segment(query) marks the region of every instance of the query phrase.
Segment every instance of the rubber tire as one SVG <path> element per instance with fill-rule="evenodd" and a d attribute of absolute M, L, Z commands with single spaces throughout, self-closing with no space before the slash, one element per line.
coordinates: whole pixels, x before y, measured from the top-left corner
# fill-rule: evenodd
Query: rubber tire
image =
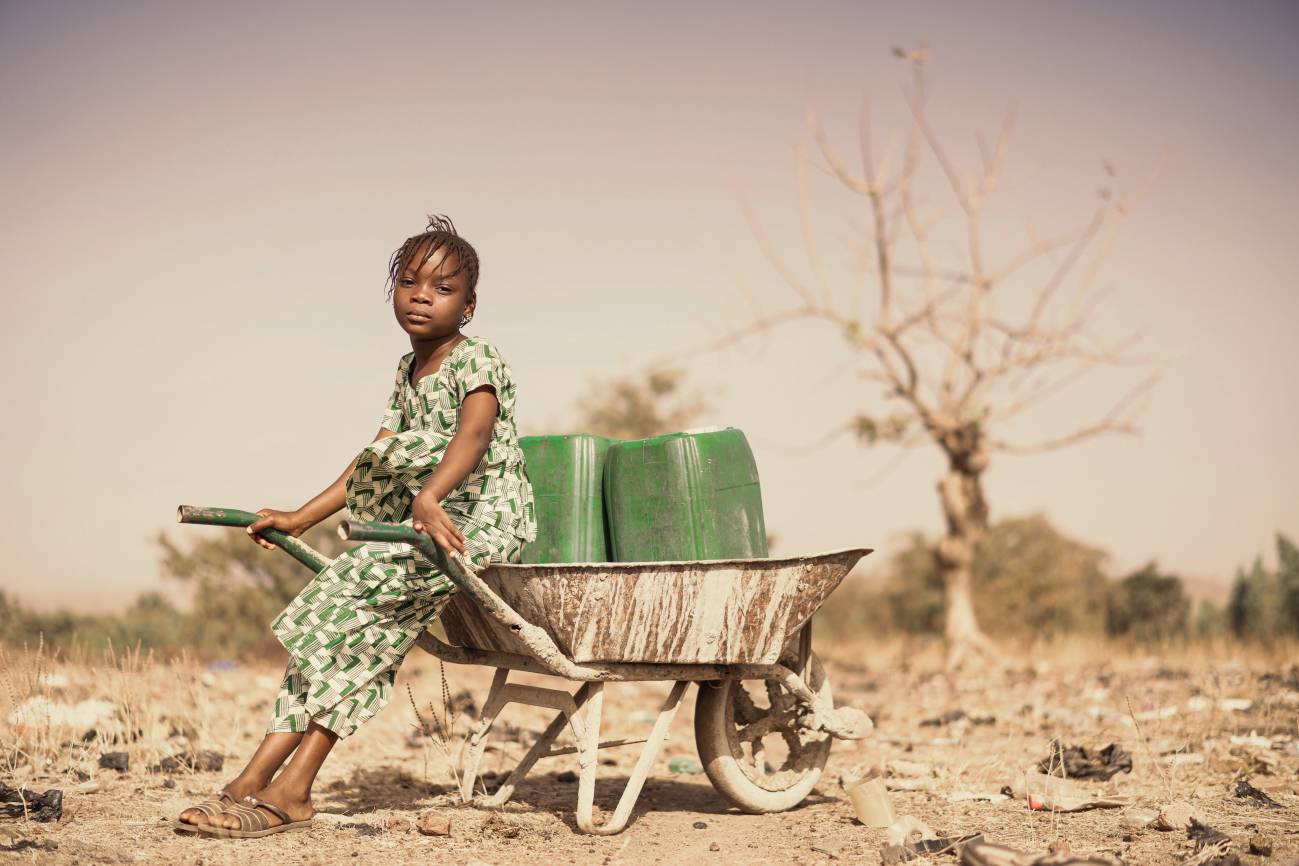
<path fill-rule="evenodd" d="M 828 758 L 832 742 L 829 736 L 816 746 L 820 754 L 814 754 L 813 767 L 790 788 L 780 791 L 770 791 L 757 785 L 744 773 L 731 749 L 726 730 L 726 707 L 737 681 L 724 680 L 717 682 L 700 682 L 696 701 L 695 718 L 696 747 L 705 772 L 716 790 L 739 809 L 751 814 L 787 811 L 802 802 L 820 779 Z M 820 672 L 821 681 L 818 689 L 814 680 L 808 683 L 823 700 L 833 703 L 829 678 L 824 673 L 819 661 L 813 653 L 808 668 L 812 672 Z"/>

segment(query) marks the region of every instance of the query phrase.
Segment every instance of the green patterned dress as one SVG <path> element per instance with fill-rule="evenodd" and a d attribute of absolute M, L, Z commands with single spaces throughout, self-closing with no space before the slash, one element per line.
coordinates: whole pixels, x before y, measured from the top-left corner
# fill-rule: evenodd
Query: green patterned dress
<path fill-rule="evenodd" d="M 387 703 L 401 661 L 449 596 L 450 580 L 410 545 L 371 541 L 340 556 L 318 574 L 272 623 L 272 630 L 291 655 L 267 732 L 303 732 L 311 721 L 346 737 Z M 517 562 L 525 544 L 537 536 L 532 489 L 528 482 L 514 418 L 516 388 L 511 372 L 494 345 L 471 336 L 453 347 L 438 371 L 412 384 L 413 351 L 400 359 L 394 389 L 380 426 L 396 433 L 364 447 L 346 484 L 347 507 L 354 519 L 411 524 L 411 504 L 457 431 L 460 404 L 467 393 L 486 384 L 494 387 L 499 407 L 488 449 L 479 464 L 441 504 L 466 538 L 467 560 L 476 570 L 498 561 Z"/>

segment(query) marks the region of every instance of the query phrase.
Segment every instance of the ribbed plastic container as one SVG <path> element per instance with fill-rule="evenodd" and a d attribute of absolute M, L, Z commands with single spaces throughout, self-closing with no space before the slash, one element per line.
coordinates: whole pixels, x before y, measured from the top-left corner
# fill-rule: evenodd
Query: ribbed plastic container
<path fill-rule="evenodd" d="M 602 475 L 607 452 L 619 440 L 587 434 L 520 437 L 520 445 L 524 453 L 527 474 L 533 489 L 538 529 L 537 539 L 524 547 L 522 563 L 547 563 L 603 562 L 611 560 L 602 496 Z"/>
<path fill-rule="evenodd" d="M 610 447 L 605 462 L 604 495 L 614 561 L 653 561 L 760 558 L 768 555 L 759 479 L 753 454 L 741 430 L 727 427 L 668 434 L 647 439 L 619 443 Z"/>

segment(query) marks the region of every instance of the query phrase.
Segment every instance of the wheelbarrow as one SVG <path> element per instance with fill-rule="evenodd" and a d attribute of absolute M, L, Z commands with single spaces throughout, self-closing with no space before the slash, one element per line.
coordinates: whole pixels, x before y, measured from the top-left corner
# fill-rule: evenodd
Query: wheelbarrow
<path fill-rule="evenodd" d="M 833 739 L 861 739 L 873 730 L 870 718 L 855 708 L 834 706 L 830 681 L 811 647 L 810 618 L 868 549 L 848 549 L 808 557 L 695 561 L 552 564 L 494 564 L 476 573 L 458 553 L 445 554 L 430 537 L 405 525 L 343 521 L 338 532 L 345 540 L 410 543 L 446 574 L 456 589 L 440 615 L 449 643 L 426 631 L 417 644 L 444 662 L 494 667 L 495 675 L 479 720 L 468 734 L 460 755 L 460 797 L 466 804 L 475 801 L 479 765 L 495 720 L 510 702 L 554 710 L 554 718 L 497 790 L 480 799 L 487 806 L 504 805 L 539 759 L 576 753 L 580 770 L 575 821 L 582 832 L 608 836 L 624 830 L 688 685 L 698 683 L 694 739 L 704 771 L 719 794 L 749 814 L 785 811 L 803 802 L 823 773 Z M 646 737 L 600 740 L 605 683 L 646 681 L 673 682 Z M 611 817 L 599 824 L 593 810 L 599 750 L 639 744 L 642 751 Z M 246 527 L 259 517 L 240 510 L 182 506 L 179 522 Z M 262 535 L 315 572 L 327 567 L 330 560 L 297 539 L 271 529 Z M 512 670 L 547 675 L 581 683 L 574 691 L 508 682 Z M 575 747 L 551 747 L 566 726 L 573 733 Z"/>

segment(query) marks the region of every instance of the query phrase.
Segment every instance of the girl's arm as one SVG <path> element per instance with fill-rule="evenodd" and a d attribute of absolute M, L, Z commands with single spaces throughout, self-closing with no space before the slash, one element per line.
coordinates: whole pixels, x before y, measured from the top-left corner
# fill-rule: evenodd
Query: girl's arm
<path fill-rule="evenodd" d="M 466 394 L 460 406 L 457 431 L 448 445 L 441 460 L 430 474 L 429 478 L 414 500 L 412 510 L 414 530 L 427 532 L 445 552 L 466 552 L 464 536 L 443 509 L 440 503 L 461 484 L 482 459 L 489 446 L 498 409 L 498 402 L 492 385 L 484 385 Z"/>
<path fill-rule="evenodd" d="M 308 529 L 341 510 L 345 504 L 345 482 L 356 466 L 355 458 L 337 479 L 319 494 L 295 511 L 286 512 L 263 508 L 255 512 L 264 517 L 247 527 L 247 531 L 258 544 L 269 550 L 275 550 L 277 546 L 255 533 L 267 528 L 278 529 L 293 537 L 298 537 Z M 372 442 L 395 435 L 394 431 L 381 427 Z"/>

